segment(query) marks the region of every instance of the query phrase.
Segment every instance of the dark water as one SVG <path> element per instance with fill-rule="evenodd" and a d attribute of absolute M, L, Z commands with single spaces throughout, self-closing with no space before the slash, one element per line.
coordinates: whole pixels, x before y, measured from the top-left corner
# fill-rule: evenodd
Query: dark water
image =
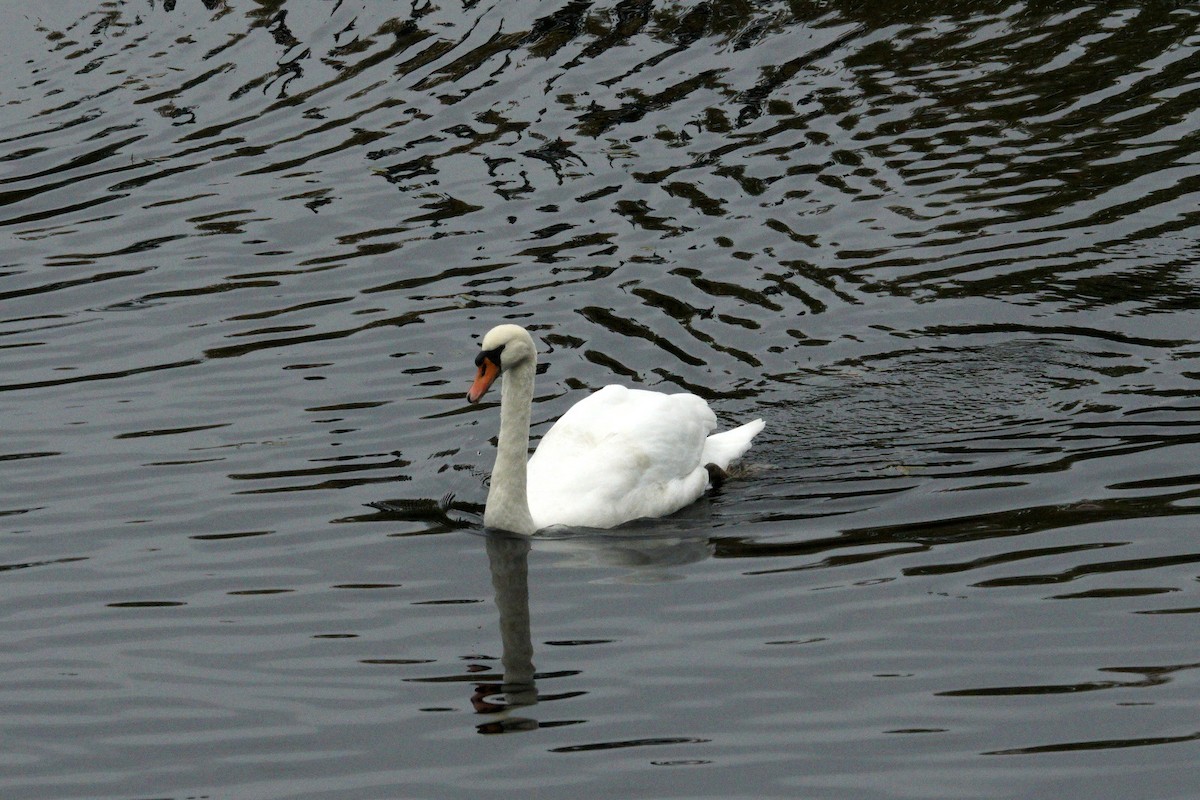
<path fill-rule="evenodd" d="M 540 797 L 1191 798 L 1197 795 L 1200 565 L 1200 12 L 1188 3 L 512 2 L 140 2 L 6 4 L 0 12 L 0 365 L 0 795 L 6 798 L 448 798 L 538 791 Z M 462 403 L 480 333 L 506 319 L 531 326 L 544 347 L 534 434 L 589 389 L 617 381 L 706 395 L 726 423 L 762 415 L 768 422 L 738 481 L 674 518 L 611 534 L 522 542 L 478 535 L 497 412 Z"/>

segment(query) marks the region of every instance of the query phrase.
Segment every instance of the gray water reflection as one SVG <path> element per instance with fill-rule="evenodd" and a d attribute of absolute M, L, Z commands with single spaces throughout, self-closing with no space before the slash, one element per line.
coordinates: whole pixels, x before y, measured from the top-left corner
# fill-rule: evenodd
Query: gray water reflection
<path fill-rule="evenodd" d="M 504 695 L 504 706 L 485 706 L 488 687 L 484 685 L 477 688 L 476 709 L 494 711 L 531 706 L 537 702 L 538 692 L 535 682 L 534 653 L 531 630 L 528 582 L 528 557 L 530 539 L 493 533 L 486 536 L 486 546 L 499 618 L 502 649 L 503 682 L 497 687 Z M 537 721 L 506 714 L 502 721 L 488 723 L 481 728 L 484 732 L 536 729 Z"/>
<path fill-rule="evenodd" d="M 831 797 L 1194 797 L 1197 452 L 1200 411 L 1200 137 L 1197 12 L 1192 4 L 665 2 L 646 0 L 384 4 L 167 0 L 71 2 L 0 7 L 0 417 L 0 668 L 0 794 L 43 798 L 475 796 L 484 791 L 692 796 Z M 762 415 L 769 424 L 737 480 L 684 515 L 605 536 L 582 532 L 535 541 L 498 584 L 525 582 L 527 634 L 499 636 L 479 527 L 496 412 L 461 403 L 478 335 L 502 319 L 530 325 L 543 349 L 534 437 L 586 391 L 616 381 L 707 396 L 725 422 Z M 538 704 L 503 689 L 526 685 L 525 650 L 536 655 Z M 508 718 L 523 736 L 477 736 Z"/>

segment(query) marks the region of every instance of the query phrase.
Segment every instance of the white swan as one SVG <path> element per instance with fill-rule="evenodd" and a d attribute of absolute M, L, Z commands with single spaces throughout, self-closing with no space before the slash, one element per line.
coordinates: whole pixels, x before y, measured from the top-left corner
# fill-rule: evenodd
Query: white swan
<path fill-rule="evenodd" d="M 610 385 L 588 396 L 569 409 L 543 437 L 533 457 L 527 456 L 537 350 L 529 333 L 518 325 L 504 324 L 487 332 L 475 361 L 479 371 L 467 395 L 468 402 L 476 403 L 502 373 L 500 435 L 484 516 L 485 526 L 528 535 L 551 524 L 607 528 L 638 518 L 664 516 L 698 500 L 713 480 L 722 478 L 730 462 L 742 455 L 765 424 L 760 418 L 720 434 L 709 435 L 716 427 L 716 416 L 704 400 L 690 393 L 665 394 Z"/>

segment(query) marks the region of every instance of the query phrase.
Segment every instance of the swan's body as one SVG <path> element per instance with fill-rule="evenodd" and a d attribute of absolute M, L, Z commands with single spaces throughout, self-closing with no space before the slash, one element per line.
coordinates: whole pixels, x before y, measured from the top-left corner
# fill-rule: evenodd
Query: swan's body
<path fill-rule="evenodd" d="M 697 500 L 708 487 L 712 474 L 723 474 L 731 462 L 743 454 L 764 424 L 759 419 L 715 435 L 716 416 L 703 399 L 688 393 L 670 395 L 609 385 L 577 403 L 544 435 L 533 457 L 527 457 L 536 355 L 533 340 L 523 327 L 502 324 L 485 335 L 477 362 L 479 373 L 466 398 L 475 403 L 501 373 L 501 428 L 484 519 L 486 526 L 526 534 L 554 525 L 608 528 L 637 518 L 667 515 Z"/>

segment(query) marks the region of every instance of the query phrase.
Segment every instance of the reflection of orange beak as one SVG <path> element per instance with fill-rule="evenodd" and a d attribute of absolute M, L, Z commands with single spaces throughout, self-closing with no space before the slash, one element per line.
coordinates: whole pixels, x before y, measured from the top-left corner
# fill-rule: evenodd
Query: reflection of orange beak
<path fill-rule="evenodd" d="M 469 403 L 477 403 L 494 382 L 500 373 L 499 367 L 489 359 L 485 358 L 481 362 L 475 379 L 467 394 L 466 398 Z"/>

